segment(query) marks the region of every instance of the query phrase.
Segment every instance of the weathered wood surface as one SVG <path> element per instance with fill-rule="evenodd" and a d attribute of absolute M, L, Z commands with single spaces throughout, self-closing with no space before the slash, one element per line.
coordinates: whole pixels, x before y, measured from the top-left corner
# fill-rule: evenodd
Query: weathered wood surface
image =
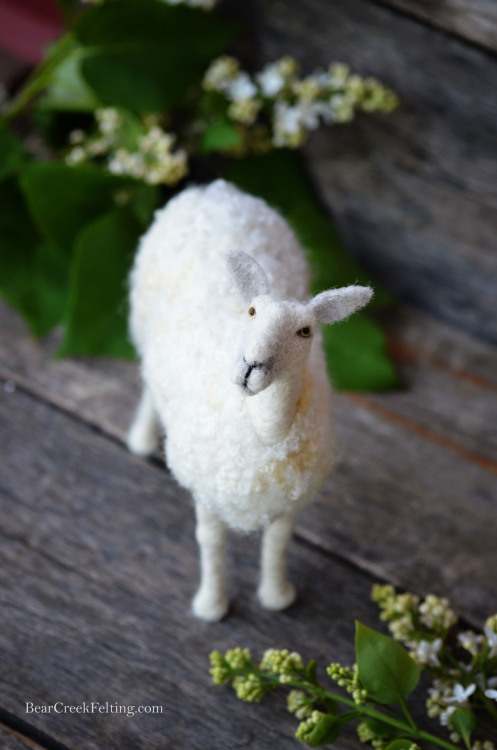
<path fill-rule="evenodd" d="M 494 0 L 445 0 L 383 0 L 384 3 L 400 10 L 405 11 L 424 21 L 456 34 L 465 39 L 494 51 L 497 50 L 497 7 Z"/>
<path fill-rule="evenodd" d="M 368 600 L 371 579 L 352 570 L 350 566 L 296 541 L 292 548 L 291 573 L 302 593 L 300 602 L 285 614 L 276 615 L 261 611 L 253 599 L 257 576 L 254 540 L 247 536 L 232 546 L 233 613 L 224 623 L 208 627 L 189 614 L 189 602 L 197 581 L 197 556 L 193 533 L 193 513 L 188 499 L 161 468 L 129 456 L 115 441 L 81 426 L 81 422 L 18 390 L 9 393 L 2 389 L 0 400 L 0 438 L 4 447 L 0 491 L 2 534 L 0 574 L 2 678 L 0 688 L 0 706 L 15 714 L 23 714 L 26 700 L 42 706 L 60 701 L 73 706 L 85 700 L 132 705 L 163 705 L 163 715 L 126 717 L 114 714 L 30 715 L 29 722 L 71 748 L 140 748 L 177 747 L 198 748 L 215 747 L 292 748 L 295 725 L 280 698 L 254 709 L 238 702 L 232 694 L 209 686 L 206 660 L 210 649 L 240 645 L 252 647 L 257 654 L 274 644 L 298 647 L 309 657 L 352 659 L 353 617 L 374 624 L 375 608 Z M 342 747 L 357 746 L 356 742 L 343 741 Z"/>
<path fill-rule="evenodd" d="M 358 72 L 377 76 L 396 90 L 402 103 L 398 111 L 390 116 L 365 116 L 348 125 L 324 129 L 312 135 L 306 148 L 307 160 L 318 190 L 335 216 L 345 244 L 373 274 L 404 299 L 471 333 L 497 343 L 497 308 L 495 301 L 497 216 L 495 182 L 497 172 L 496 121 L 497 58 L 382 5 L 362 0 L 309 0 L 305 4 L 294 0 L 265 0 L 257 3 L 261 63 L 289 53 L 298 57 L 307 72 L 334 59 L 346 61 Z"/>
<path fill-rule="evenodd" d="M 0 747 L 4 750 L 43 750 L 42 746 L 30 740 L 25 738 L 20 735 L 5 728 L 0 725 Z"/>
<path fill-rule="evenodd" d="M 355 617 L 377 626 L 376 608 L 367 600 L 374 575 L 425 593 L 430 589 L 451 596 L 459 611 L 477 622 L 496 608 L 495 565 L 495 474 L 420 434 L 410 423 L 398 425 L 369 407 L 369 401 L 394 414 L 402 394 L 337 398 L 336 416 L 340 450 L 337 468 L 317 503 L 303 515 L 292 550 L 290 570 L 302 593 L 300 603 L 282 616 L 261 612 L 253 597 L 257 576 L 257 546 L 251 536 L 231 545 L 233 610 L 227 622 L 208 627 L 189 616 L 189 601 L 197 581 L 197 556 L 193 533 L 193 514 L 188 497 L 158 465 L 129 456 L 121 444 L 135 396 L 135 364 L 93 360 L 54 362 L 48 358 L 56 342 L 34 343 L 15 314 L 3 306 L 0 319 L 0 375 L 8 380 L 0 392 L 0 442 L 3 449 L 0 479 L 1 533 L 0 596 L 1 708 L 22 717 L 27 699 L 41 705 L 61 700 L 70 705 L 86 700 L 137 705 L 164 705 L 164 715 L 128 717 L 113 714 L 29 716 L 29 723 L 68 748 L 151 748 L 176 745 L 187 747 L 294 747 L 294 722 L 276 696 L 255 709 L 208 685 L 206 657 L 210 649 L 244 644 L 259 652 L 271 645 L 291 646 L 324 661 L 352 659 L 352 622 Z M 442 357 L 447 381 L 462 382 L 474 397 L 482 382 L 495 384 L 495 351 L 464 338 L 457 354 L 455 335 L 449 329 L 424 321 L 418 334 L 409 312 L 400 315 L 392 333 L 411 352 L 403 373 L 420 400 L 425 386 L 417 390 L 417 376 L 434 368 L 433 356 Z M 338 747 L 359 747 L 350 735 Z M 436 415 L 436 399 L 425 407 Z M 470 433 L 453 438 L 464 444 Z M 483 430 L 481 446 L 488 444 Z"/>
<path fill-rule="evenodd" d="M 450 594 L 458 610 L 471 621 L 479 621 L 497 606 L 497 582 L 487 572 L 497 564 L 495 540 L 497 529 L 497 452 L 495 443 L 497 355 L 495 350 L 424 318 L 416 327 L 409 312 L 399 313 L 392 327 L 392 339 L 398 350 L 410 353 L 407 361 L 400 365 L 406 386 L 403 391 L 378 395 L 337 395 L 335 410 L 338 439 L 337 465 L 318 502 L 302 516 L 298 534 L 321 549 L 341 557 L 382 578 L 389 579 L 423 594 L 430 588 L 440 594 Z M 32 340 L 15 314 L 4 306 L 0 309 L 0 374 L 40 398 L 54 404 L 122 442 L 138 396 L 138 379 L 136 365 L 108 360 L 52 361 L 50 355 L 56 347 L 55 336 L 41 346 Z"/>

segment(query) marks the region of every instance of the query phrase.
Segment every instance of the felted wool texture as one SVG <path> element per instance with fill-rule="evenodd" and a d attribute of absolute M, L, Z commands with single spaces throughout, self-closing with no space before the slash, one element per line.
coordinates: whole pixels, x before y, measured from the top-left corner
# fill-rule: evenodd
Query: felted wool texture
<path fill-rule="evenodd" d="M 286 222 L 262 200 L 247 195 L 220 179 L 208 186 L 189 188 L 156 213 L 154 224 L 142 239 L 130 279 L 131 334 L 142 359 L 142 373 L 166 432 L 165 447 L 166 461 L 178 481 L 201 503 L 234 528 L 247 531 L 263 527 L 277 517 L 296 513 L 316 494 L 332 464 L 333 444 L 330 414 L 330 392 L 319 328 L 313 320 L 313 332 L 308 359 L 302 370 L 302 386 L 294 420 L 285 438 L 270 446 L 261 441 L 254 430 L 251 412 L 257 411 L 257 401 L 269 411 L 267 393 L 275 384 L 256 396 L 248 396 L 231 380 L 248 318 L 248 303 L 242 299 L 228 267 L 227 253 L 241 249 L 259 263 L 268 278 L 271 293 L 254 300 L 255 308 L 274 305 L 276 299 L 288 301 L 280 312 L 274 306 L 274 326 L 278 329 L 279 319 L 294 313 L 299 324 L 303 302 L 309 300 L 309 272 L 302 248 Z"/>

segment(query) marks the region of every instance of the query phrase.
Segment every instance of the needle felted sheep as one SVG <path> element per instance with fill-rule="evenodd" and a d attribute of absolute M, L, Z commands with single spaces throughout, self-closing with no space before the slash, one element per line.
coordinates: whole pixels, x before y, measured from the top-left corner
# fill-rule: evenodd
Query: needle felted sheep
<path fill-rule="evenodd" d="M 156 214 L 155 221 L 141 242 L 131 277 L 131 335 L 142 360 L 143 394 L 127 440 L 131 452 L 145 456 L 156 448 L 158 423 L 164 429 L 166 462 L 179 483 L 191 491 L 196 506 L 196 536 L 200 550 L 201 583 L 193 602 L 193 613 L 208 621 L 220 620 L 227 611 L 225 549 L 226 527 L 247 531 L 263 529 L 261 577 L 257 595 L 265 608 L 279 610 L 294 602 L 295 590 L 286 577 L 286 551 L 297 513 L 318 492 L 333 460 L 333 438 L 330 411 L 330 390 L 321 340 L 320 325 L 341 320 L 366 304 L 372 296 L 371 288 L 355 286 L 326 291 L 310 300 L 308 268 L 302 248 L 284 219 L 262 200 L 248 195 L 221 179 L 207 186 L 187 189 Z"/>

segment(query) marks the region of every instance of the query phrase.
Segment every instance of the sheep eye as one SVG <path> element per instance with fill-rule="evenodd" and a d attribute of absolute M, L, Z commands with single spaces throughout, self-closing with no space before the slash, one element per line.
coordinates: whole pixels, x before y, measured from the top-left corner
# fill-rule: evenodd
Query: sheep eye
<path fill-rule="evenodd" d="M 248 313 L 250 317 L 254 317 L 256 313 L 256 309 L 254 307 L 250 307 L 248 311 Z"/>
<path fill-rule="evenodd" d="M 311 335 L 311 331 L 310 327 L 306 326 L 297 331 L 297 335 L 298 335 L 305 338 L 309 337 Z"/>

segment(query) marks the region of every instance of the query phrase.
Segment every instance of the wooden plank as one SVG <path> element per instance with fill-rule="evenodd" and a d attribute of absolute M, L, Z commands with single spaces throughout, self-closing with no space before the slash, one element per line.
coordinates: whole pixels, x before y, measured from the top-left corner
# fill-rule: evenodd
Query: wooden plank
<path fill-rule="evenodd" d="M 335 469 L 326 484 L 320 500 L 302 515 L 299 533 L 321 547 L 353 561 L 362 568 L 422 594 L 430 592 L 449 597 L 458 612 L 474 622 L 481 621 L 497 608 L 497 583 L 489 573 L 497 567 L 497 549 L 495 542 L 497 531 L 497 465 L 492 471 L 425 437 L 395 420 L 388 420 L 387 415 L 364 408 L 364 404 L 351 399 L 340 399 L 336 405 L 338 454 Z"/>
<path fill-rule="evenodd" d="M 402 105 L 392 116 L 362 116 L 353 123 L 315 132 L 304 152 L 317 187 L 335 218 L 346 245 L 375 276 L 405 300 L 460 328 L 497 343 L 497 312 L 494 281 L 497 276 L 497 257 L 494 251 L 497 222 L 494 178 L 497 171 L 497 150 L 495 146 L 497 59 L 380 5 L 357 0 L 268 1 L 258 3 L 261 63 L 291 53 L 300 60 L 305 73 L 327 65 L 331 58 L 346 61 L 359 73 L 376 76 L 395 89 Z"/>
<path fill-rule="evenodd" d="M 497 8 L 494 0 L 473 0 L 469 3 L 465 0 L 381 0 L 386 4 L 412 14 L 416 17 L 456 34 L 467 40 L 487 48 L 492 51 L 497 51 Z"/>
<path fill-rule="evenodd" d="M 43 750 L 42 746 L 27 738 L 0 725 L 0 747 L 4 750 Z"/>
<path fill-rule="evenodd" d="M 386 394 L 368 396 L 369 408 L 381 408 L 409 421 L 413 431 L 423 432 L 428 439 L 440 442 L 472 460 L 497 463 L 497 434 L 495 427 L 497 420 L 497 350 L 416 312 L 404 308 L 389 312 L 384 323 L 389 336 L 389 347 L 396 362 L 404 385 L 402 389 Z"/>
<path fill-rule="evenodd" d="M 497 460 L 496 436 L 494 427 L 496 418 L 497 352 L 492 348 L 408 309 L 399 309 L 389 315 L 387 326 L 394 356 L 398 356 L 400 372 L 406 387 L 398 392 L 371 396 L 367 409 L 376 404 L 409 420 L 414 431 L 418 425 L 462 449 L 491 461 Z M 0 374 L 64 409 L 76 414 L 95 426 L 123 442 L 139 393 L 139 379 L 136 364 L 104 358 L 86 358 L 58 361 L 52 359 L 59 342 L 57 334 L 38 344 L 31 338 L 17 315 L 5 305 L 0 305 Z"/>
<path fill-rule="evenodd" d="M 56 332 L 38 343 L 30 336 L 23 322 L 11 308 L 0 302 L 0 370 L 3 377 L 27 389 L 63 409 L 76 414 L 94 426 L 112 436 L 124 441 L 128 426 L 140 393 L 138 369 L 136 363 L 108 358 L 93 358 L 87 357 L 59 360 L 53 359 L 60 344 L 60 336 Z"/>
<path fill-rule="evenodd" d="M 481 382 L 494 386 L 497 369 L 495 350 L 425 319 L 418 329 L 410 313 L 398 314 L 390 332 L 417 354 L 408 391 L 370 396 L 337 396 L 335 414 L 338 443 L 338 462 L 334 473 L 326 485 L 321 501 L 303 514 L 298 532 L 318 547 L 337 554 L 380 577 L 393 580 L 422 594 L 429 588 L 453 597 L 456 607 L 471 621 L 479 621 L 497 606 L 496 583 L 487 573 L 495 561 L 496 514 L 493 502 L 497 495 L 495 452 L 495 392 L 481 387 Z M 53 338 L 40 346 L 30 340 L 18 318 L 4 307 L 0 314 L 0 374 L 122 441 L 136 401 L 136 371 L 133 365 L 112 360 L 49 360 L 56 342 Z M 443 369 L 432 366 L 434 352 L 443 359 Z M 455 400 L 460 391 L 465 397 Z"/>
<path fill-rule="evenodd" d="M 323 665 L 333 659 L 353 660 L 353 617 L 378 627 L 376 607 L 368 601 L 371 579 L 319 552 L 295 542 L 289 568 L 301 592 L 300 602 L 283 614 L 263 612 L 253 600 L 257 576 L 253 537 L 240 537 L 230 551 L 234 608 L 226 622 L 210 626 L 196 620 L 189 614 L 189 602 L 197 580 L 197 556 L 193 533 L 193 515 L 187 498 L 161 469 L 129 456 L 119 445 L 22 392 L 0 392 L 0 438 L 3 449 L 0 489 L 1 544 L 0 549 L 0 650 L 4 674 L 0 687 L 0 707 L 22 716 L 28 699 L 38 705 L 79 705 L 84 701 L 136 706 L 161 705 L 163 714 L 126 716 L 117 712 L 67 715 L 40 713 L 30 715 L 30 723 L 69 748 L 89 747 L 126 750 L 169 746 L 192 748 L 250 746 L 259 748 L 294 748 L 295 721 L 287 713 L 282 697 L 273 696 L 256 708 L 238 702 L 231 692 L 208 685 L 207 656 L 212 648 L 224 649 L 236 645 L 252 647 L 257 655 L 270 646 L 299 648 L 307 658 L 315 655 Z M 338 748 L 360 748 L 360 743 L 351 736 L 338 743 Z"/>

